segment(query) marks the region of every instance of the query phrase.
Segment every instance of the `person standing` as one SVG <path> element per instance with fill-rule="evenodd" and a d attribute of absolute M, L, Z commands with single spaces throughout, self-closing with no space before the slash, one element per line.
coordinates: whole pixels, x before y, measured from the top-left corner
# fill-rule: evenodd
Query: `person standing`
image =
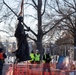
<path fill-rule="evenodd" d="M 35 57 L 35 63 L 40 64 L 40 55 L 39 50 L 36 50 Z"/>
<path fill-rule="evenodd" d="M 51 57 L 49 51 L 45 51 L 47 52 L 43 55 L 44 64 L 43 62 L 43 74 L 41 75 L 44 75 L 45 72 L 48 71 L 50 75 L 51 75 L 50 65 Z"/>
<path fill-rule="evenodd" d="M 63 52 L 60 52 L 59 55 L 58 61 L 56 65 L 56 69 L 60 69 L 60 70 L 64 68 L 64 63 L 63 62 L 65 58 L 65 55 L 64 57 Z"/>
<path fill-rule="evenodd" d="M 0 75 L 2 75 L 2 73 L 4 62 L 5 58 L 7 57 L 5 53 L 4 53 L 2 48 L 0 48 Z"/>
<path fill-rule="evenodd" d="M 30 55 L 31 59 L 30 61 L 32 65 L 33 64 L 35 60 L 35 56 L 34 51 L 31 51 Z"/>
<path fill-rule="evenodd" d="M 43 55 L 43 61 L 44 59 L 45 63 L 49 63 L 51 61 L 51 57 L 49 51 L 45 51 L 47 52 Z"/>

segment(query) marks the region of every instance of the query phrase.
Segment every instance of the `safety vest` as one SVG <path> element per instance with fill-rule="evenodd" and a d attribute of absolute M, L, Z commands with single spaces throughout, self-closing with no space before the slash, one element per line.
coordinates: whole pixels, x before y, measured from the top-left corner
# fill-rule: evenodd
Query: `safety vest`
<path fill-rule="evenodd" d="M 34 53 L 30 53 L 31 61 L 34 61 L 35 55 L 34 57 Z"/>
<path fill-rule="evenodd" d="M 45 59 L 47 59 L 46 54 L 44 56 Z M 43 60 L 43 62 L 46 62 L 46 60 Z M 50 58 L 51 58 L 51 57 L 50 56 Z"/>
<path fill-rule="evenodd" d="M 40 61 L 40 54 L 35 54 L 35 61 Z"/>
<path fill-rule="evenodd" d="M 46 60 L 46 53 L 44 56 Z M 50 57 L 51 59 L 51 56 Z"/>
<path fill-rule="evenodd" d="M 3 51 L 1 54 L 0 52 L 0 59 L 3 60 L 4 59 L 3 55 Z"/>
<path fill-rule="evenodd" d="M 46 55 L 44 55 L 44 57 L 46 60 Z M 43 60 L 43 62 L 47 61 L 45 60 Z"/>

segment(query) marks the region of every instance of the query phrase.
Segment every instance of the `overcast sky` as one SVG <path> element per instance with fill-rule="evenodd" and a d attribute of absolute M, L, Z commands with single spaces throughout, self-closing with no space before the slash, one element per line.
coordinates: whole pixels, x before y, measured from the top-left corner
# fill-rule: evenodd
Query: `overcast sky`
<path fill-rule="evenodd" d="M 37 22 L 34 21 L 34 20 L 31 21 L 32 18 L 30 17 L 29 18 L 27 17 L 27 18 L 24 18 L 24 22 L 30 27 L 34 30 L 35 29 L 35 26 Z M 14 8 L 14 7 L 17 7 L 18 4 L 19 2 L 17 3 L 18 0 L 16 1 L 16 0 L 4 0 L 9 5 L 9 7 Z M 24 10 L 24 13 L 26 13 L 26 14 L 32 14 L 34 11 L 30 6 L 28 9 Z M 6 40 L 8 39 L 8 34 L 2 32 L 0 32 L 0 35 L 2 37 L 2 41 L 4 38 Z M 5 23 L 4 22 L 0 23 L 0 29 L 6 30 L 4 29 Z M 2 4 L 3 0 L 0 0 L 0 1 Z M 8 12 L 3 9 L 5 12 Z M 1 14 L 0 16 L 2 16 Z M 5 6 L 5 7 L 7 7 Z M 25 0 L 24 0 L 25 1 Z M 19 9 L 19 8 L 18 9 Z M 20 10 L 19 10 L 20 11 Z M 12 25 L 13 25 L 13 24 Z M 7 36 L 7 37 L 6 37 Z"/>

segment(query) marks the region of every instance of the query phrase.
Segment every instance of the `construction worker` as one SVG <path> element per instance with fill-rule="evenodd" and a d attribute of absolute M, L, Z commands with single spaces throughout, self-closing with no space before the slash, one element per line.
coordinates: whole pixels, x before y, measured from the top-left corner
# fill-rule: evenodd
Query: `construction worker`
<path fill-rule="evenodd" d="M 4 53 L 2 48 L 0 48 L 0 75 L 2 75 L 2 73 L 4 62 L 5 57 L 6 59 L 6 54 Z"/>
<path fill-rule="evenodd" d="M 39 50 L 36 50 L 35 57 L 35 63 L 40 64 L 40 57 Z"/>
<path fill-rule="evenodd" d="M 45 51 L 47 52 L 43 55 L 43 61 L 44 59 L 45 63 L 49 63 L 51 61 L 51 57 L 49 53 L 49 51 Z"/>
<path fill-rule="evenodd" d="M 44 72 L 47 71 L 50 73 L 50 75 L 51 75 L 50 64 L 51 58 L 50 53 L 49 55 L 49 51 L 45 51 L 47 52 L 43 55 L 43 59 L 45 62 L 43 64 L 43 70 L 42 75 L 44 75 Z"/>
<path fill-rule="evenodd" d="M 35 56 L 34 51 L 31 51 L 30 55 L 31 59 L 30 62 L 33 64 L 35 60 Z"/>

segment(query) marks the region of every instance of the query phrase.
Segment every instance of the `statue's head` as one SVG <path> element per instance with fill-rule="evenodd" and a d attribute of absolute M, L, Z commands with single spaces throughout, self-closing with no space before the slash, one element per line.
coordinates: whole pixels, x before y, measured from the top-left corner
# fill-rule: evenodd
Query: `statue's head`
<path fill-rule="evenodd" d="M 21 16 L 19 16 L 18 19 L 20 22 L 23 22 L 23 17 Z"/>

